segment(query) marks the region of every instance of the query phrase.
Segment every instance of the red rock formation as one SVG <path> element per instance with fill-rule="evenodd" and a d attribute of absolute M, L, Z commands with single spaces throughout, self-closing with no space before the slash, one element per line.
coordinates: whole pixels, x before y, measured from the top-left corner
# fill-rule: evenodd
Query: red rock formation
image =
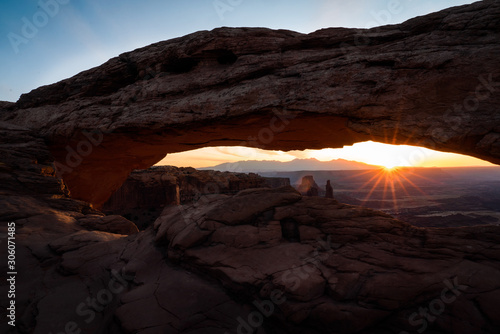
<path fill-rule="evenodd" d="M 132 172 L 124 183 L 110 198 L 103 206 L 102 211 L 109 214 L 118 214 L 132 220 L 142 229 L 152 224 L 160 214 L 165 206 L 170 205 L 189 204 L 197 201 L 201 196 L 212 194 L 234 194 L 242 190 L 252 188 L 290 186 L 288 178 L 265 178 L 253 173 L 248 174 L 212 171 L 199 171 L 193 168 L 179 168 L 171 166 L 156 166 L 145 170 L 136 170 Z"/>
<path fill-rule="evenodd" d="M 297 189 L 302 195 L 309 196 L 318 196 L 319 194 L 319 187 L 316 183 L 313 176 L 311 175 L 307 175 L 302 178 L 301 183 L 298 187 Z"/>
<path fill-rule="evenodd" d="M 75 314 L 75 310 L 67 307 L 66 300 L 85 300 L 92 286 L 91 281 L 107 275 L 101 272 L 94 277 L 70 276 L 59 268 L 63 253 L 74 251 L 81 248 L 97 246 L 126 238 L 128 234 L 138 233 L 137 226 L 122 217 L 105 216 L 88 203 L 70 198 L 64 182 L 55 175 L 54 160 L 45 142 L 31 130 L 0 122 L 0 219 L 3 237 L 0 241 L 2 257 L 7 258 L 7 224 L 15 223 L 15 239 L 11 240 L 15 245 L 15 270 L 8 269 L 6 260 L 2 266 L 3 273 L 14 271 L 19 273 L 16 277 L 15 299 L 16 303 L 16 330 L 6 324 L 9 318 L 3 316 L 0 322 L 0 332 L 4 333 L 13 332 L 25 333 L 38 332 L 43 333 L 60 332 Z M 1 298 L 0 307 L 5 310 L 10 306 L 8 298 Z M 101 261 L 100 255 L 94 254 L 93 261 Z"/>
<path fill-rule="evenodd" d="M 327 180 L 327 183 L 325 189 L 325 198 L 333 198 L 333 186 L 332 188 L 330 180 Z"/>
<path fill-rule="evenodd" d="M 105 231 L 133 232 L 125 219 L 107 218 L 87 203 L 69 198 L 65 182 L 55 176 L 54 154 L 60 164 L 72 164 L 64 176 L 72 193 L 100 204 L 125 180 L 130 170 L 151 165 L 165 153 L 202 146 L 239 144 L 273 126 L 272 107 L 287 109 L 296 115 L 285 131 L 277 132 L 267 148 L 309 148 L 341 145 L 365 138 L 422 144 L 484 157 L 498 162 L 498 94 L 483 100 L 473 112 L 470 105 L 449 115 L 446 109 L 475 95 L 478 80 L 490 77 L 498 82 L 499 1 L 484 1 L 374 30 L 329 29 L 308 35 L 262 29 L 225 29 L 199 33 L 137 50 L 58 84 L 41 88 L 21 98 L 17 104 L 0 103 L 0 130 L 0 221 L 16 224 L 16 259 L 19 273 L 16 283 L 17 330 L 26 333 L 92 332 L 178 333 L 193 334 L 235 332 L 243 322 L 261 315 L 260 333 L 380 333 L 421 330 L 420 324 L 437 333 L 500 333 L 500 226 L 432 229 L 418 229 L 379 212 L 341 204 L 329 198 L 303 197 L 292 189 L 249 189 L 232 196 L 215 194 L 193 204 L 166 208 L 154 227 L 129 236 Z M 369 45 L 345 47 L 359 32 L 368 33 Z M 110 132 L 103 137 L 77 132 L 97 127 Z M 149 67 L 158 72 L 147 80 L 141 80 Z M 6 310 L 8 299 L 0 298 L 0 307 Z M 75 152 L 67 162 L 67 145 Z M 2 317 L 2 332 L 7 332 L 6 317 Z M 40 134 L 19 126 L 39 128 Z M 487 87 L 476 91 L 486 97 Z"/>
<path fill-rule="evenodd" d="M 47 140 L 73 196 L 101 206 L 125 180 L 132 170 L 152 166 L 167 153 L 220 145 L 241 145 L 285 150 L 338 147 L 369 139 L 381 142 L 420 145 L 440 150 L 468 154 L 500 164 L 499 105 L 500 2 L 486 0 L 413 19 L 401 24 L 369 29 L 325 29 L 306 35 L 284 30 L 225 28 L 199 32 L 125 53 L 102 65 L 55 84 L 42 87 L 22 96 L 15 105 L 6 104 L 0 119 L 35 129 Z"/>
<path fill-rule="evenodd" d="M 266 333 L 358 333 L 413 332 L 421 329 L 425 315 L 418 315 L 421 309 L 426 309 L 433 320 L 425 319 L 428 330 L 437 333 L 493 333 L 500 330 L 500 311 L 490 296 L 500 296 L 500 226 L 488 226 L 468 228 L 426 229 L 416 228 L 377 211 L 341 204 L 331 199 L 302 196 L 292 188 L 277 189 L 249 189 L 231 197 L 222 195 L 213 197 L 202 205 L 196 204 L 184 207 L 168 207 L 155 223 L 155 241 L 157 246 L 167 248 L 169 258 L 184 267 L 213 277 L 231 291 L 245 300 L 262 302 L 269 301 L 275 292 L 284 298 L 283 303 L 273 305 L 273 311 L 264 326 Z M 126 328 L 132 332 L 146 324 Z M 130 301 L 134 305 L 139 305 L 139 301 Z"/>
<path fill-rule="evenodd" d="M 434 310 L 432 321 L 427 319 L 428 329 L 440 333 L 497 333 L 500 329 L 498 302 L 500 295 L 500 226 L 486 226 L 467 228 L 421 229 L 396 220 L 381 212 L 340 204 L 334 200 L 317 197 L 303 197 L 292 188 L 244 190 L 233 196 L 221 194 L 208 196 L 194 204 L 167 207 L 154 227 L 128 236 L 119 233 L 134 233 L 126 219 L 100 214 L 87 204 L 67 197 L 63 182 L 54 175 L 54 162 L 44 142 L 27 130 L 0 123 L 2 190 L 0 194 L 0 221 L 16 223 L 16 258 L 19 271 L 29 271 L 29 275 L 18 275 L 16 283 L 16 312 L 22 332 L 61 332 L 68 323 L 74 323 L 83 333 L 101 331 L 112 333 L 131 332 L 177 332 L 182 333 L 235 332 L 240 324 L 261 311 L 256 305 L 273 305 L 273 310 L 257 326 L 261 332 L 282 334 L 297 332 L 316 334 L 335 331 L 339 333 L 413 331 L 421 309 Z M 99 313 L 85 305 L 87 300 L 96 300 Z M 95 314 L 90 323 L 80 314 Z M 0 326 L 7 328 L 5 317 Z M 4 298 L 0 307 L 8 307 Z"/>

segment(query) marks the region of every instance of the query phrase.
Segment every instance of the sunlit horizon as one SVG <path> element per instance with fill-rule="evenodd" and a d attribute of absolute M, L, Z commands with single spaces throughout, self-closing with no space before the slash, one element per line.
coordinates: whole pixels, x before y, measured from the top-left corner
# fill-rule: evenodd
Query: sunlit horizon
<path fill-rule="evenodd" d="M 43 85 L 51 84 L 103 63 L 119 54 L 161 41 L 186 35 L 196 31 L 209 30 L 223 26 L 232 27 L 265 27 L 273 29 L 287 29 L 303 33 L 308 33 L 329 27 L 365 28 L 400 23 L 412 18 L 455 6 L 469 4 L 474 0 L 424 0 L 420 1 L 402 0 L 394 7 L 392 2 L 379 0 L 356 2 L 317 0 L 319 1 L 270 1 L 235 2 L 222 13 L 218 11 L 213 1 L 174 2 L 150 0 L 140 2 L 125 0 L 119 3 L 90 1 L 85 2 L 69 1 L 57 7 L 57 11 L 28 39 L 24 38 L 21 44 L 13 43 L 9 36 L 22 34 L 27 19 L 44 12 L 37 2 L 22 0 L 13 2 L 6 2 L 2 4 L 0 32 L 7 38 L 1 39 L 0 68 L 0 100 L 16 102 L 20 95 Z M 169 155 L 159 163 L 179 166 L 210 167 L 221 163 L 248 160 L 270 160 L 285 161 L 313 158 L 323 161 L 342 159 L 389 167 L 401 166 L 434 167 L 492 166 L 492 164 L 475 158 L 405 146 L 386 147 L 381 144 L 368 142 L 342 148 L 326 148 L 322 150 L 289 151 L 268 151 L 238 147 L 223 147 L 209 148 Z"/>
<path fill-rule="evenodd" d="M 213 167 L 222 163 L 246 161 L 270 161 L 287 162 L 297 159 L 316 159 L 320 161 L 330 161 L 338 159 L 353 161 L 384 167 L 388 169 L 399 167 L 464 167 L 497 166 L 489 162 L 469 156 L 459 154 L 440 152 L 421 147 L 405 145 L 392 145 L 368 141 L 341 148 L 328 148 L 320 150 L 270 151 L 253 148 L 236 146 L 232 147 L 211 147 L 177 153 L 169 154 L 155 165 L 171 165 L 175 166 L 200 168 Z"/>
<path fill-rule="evenodd" d="M 411 197 L 409 190 L 411 188 L 416 190 L 425 196 L 426 194 L 423 189 L 422 189 L 409 178 L 411 177 L 415 177 L 433 182 L 433 179 L 428 179 L 424 176 L 411 172 L 404 172 L 398 167 L 385 167 L 376 172 L 373 176 L 358 189 L 358 192 L 366 187 L 370 189 L 369 191 L 362 201 L 362 205 L 366 205 L 368 201 L 372 200 L 372 194 L 376 191 L 379 184 L 383 184 L 382 200 L 391 200 L 393 205 L 393 210 L 397 211 L 399 206 L 397 193 L 397 189 L 401 189 L 407 197 Z M 404 186 L 406 182 L 407 186 Z"/>

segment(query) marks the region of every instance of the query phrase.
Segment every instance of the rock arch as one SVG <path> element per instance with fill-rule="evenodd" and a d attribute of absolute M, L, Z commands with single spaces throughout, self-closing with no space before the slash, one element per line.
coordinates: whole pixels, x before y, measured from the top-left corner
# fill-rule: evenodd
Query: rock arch
<path fill-rule="evenodd" d="M 16 104 L 1 104 L 0 120 L 36 129 L 45 139 L 73 196 L 100 206 L 125 179 L 132 169 L 149 167 L 169 153 L 210 146 L 240 145 L 282 150 L 339 147 L 365 140 L 399 144 L 419 145 L 439 150 L 461 153 L 500 163 L 500 84 L 500 2 L 483 1 L 413 19 L 401 24 L 370 29 L 325 29 L 306 35 L 290 31 L 255 28 L 224 28 L 200 32 L 158 43 L 120 55 L 99 66 L 52 85 L 42 87 L 22 96 Z"/>

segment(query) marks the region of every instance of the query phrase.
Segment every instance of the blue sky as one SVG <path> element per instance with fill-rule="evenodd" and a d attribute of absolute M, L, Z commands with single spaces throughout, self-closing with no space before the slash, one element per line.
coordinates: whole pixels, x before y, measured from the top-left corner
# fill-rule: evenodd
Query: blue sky
<path fill-rule="evenodd" d="M 326 27 L 369 27 L 391 23 L 398 23 L 413 17 L 456 5 L 471 3 L 474 1 L 425 0 L 359 0 L 345 1 L 329 0 L 180 0 L 176 1 L 166 0 L 91 0 L 87 1 L 69 0 L 2 0 L 0 7 L 0 100 L 16 101 L 20 95 L 40 86 L 52 83 L 74 75 L 83 70 L 96 66 L 121 53 L 159 41 L 177 37 L 200 30 L 209 30 L 222 26 L 239 26 L 281 28 L 307 33 Z"/>

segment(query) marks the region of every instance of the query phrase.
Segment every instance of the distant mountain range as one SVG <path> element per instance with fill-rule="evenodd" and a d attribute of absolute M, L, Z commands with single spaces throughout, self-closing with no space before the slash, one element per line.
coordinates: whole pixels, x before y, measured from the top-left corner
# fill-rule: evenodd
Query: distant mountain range
<path fill-rule="evenodd" d="M 339 159 L 328 161 L 322 161 L 313 158 L 309 159 L 296 159 L 288 162 L 272 161 L 262 161 L 252 160 L 229 163 L 224 163 L 211 167 L 197 168 L 201 170 L 211 170 L 237 172 L 243 172 L 247 173 L 252 172 L 256 173 L 261 172 L 281 172 L 298 171 L 345 170 L 355 170 L 378 169 L 382 167 L 380 166 L 367 164 L 359 162 Z"/>

